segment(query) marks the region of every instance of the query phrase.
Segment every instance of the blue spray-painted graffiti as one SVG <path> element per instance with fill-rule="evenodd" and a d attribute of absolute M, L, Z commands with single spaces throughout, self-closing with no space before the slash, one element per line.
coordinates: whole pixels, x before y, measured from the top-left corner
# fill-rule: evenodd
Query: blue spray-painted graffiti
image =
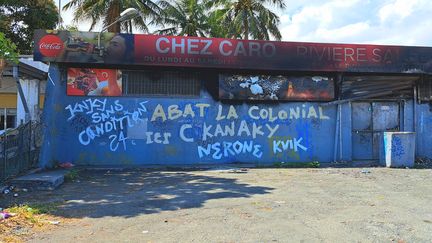
<path fill-rule="evenodd" d="M 393 137 L 392 138 L 392 146 L 391 151 L 394 156 L 398 158 L 401 158 L 405 153 L 403 145 L 401 140 L 400 137 L 395 136 Z"/>
<path fill-rule="evenodd" d="M 139 123 L 146 122 L 144 115 L 148 112 L 145 106 L 147 101 L 140 102 L 139 106 L 136 110 L 130 111 L 126 110 L 119 100 L 115 100 L 111 105 L 107 105 L 107 99 L 88 99 L 65 107 L 71 113 L 70 114 L 67 120 L 72 120 L 78 114 L 82 113 L 88 115 L 91 121 L 91 124 L 81 131 L 78 136 L 79 142 L 83 145 L 88 145 L 95 139 L 104 135 L 107 135 L 110 142 L 110 151 L 116 151 L 122 144 L 124 151 L 127 148 L 125 132 L 127 127 L 132 127 Z"/>

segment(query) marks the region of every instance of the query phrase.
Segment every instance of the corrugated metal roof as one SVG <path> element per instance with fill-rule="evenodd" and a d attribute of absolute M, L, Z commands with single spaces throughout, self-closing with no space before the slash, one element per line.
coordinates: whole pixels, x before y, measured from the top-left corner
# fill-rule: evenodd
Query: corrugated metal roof
<path fill-rule="evenodd" d="M 23 78 L 28 78 L 35 79 L 44 80 L 47 78 L 48 68 L 50 67 L 42 62 L 36 61 L 33 60 L 33 56 L 22 56 L 19 58 L 18 69 L 18 75 Z M 4 68 L 2 75 L 5 76 L 13 76 L 13 67 L 14 65 L 8 62 Z"/>

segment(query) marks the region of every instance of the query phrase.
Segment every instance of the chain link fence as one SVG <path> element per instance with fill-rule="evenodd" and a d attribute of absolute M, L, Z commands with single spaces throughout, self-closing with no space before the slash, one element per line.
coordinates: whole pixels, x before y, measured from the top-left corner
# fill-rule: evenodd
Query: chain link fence
<path fill-rule="evenodd" d="M 37 167 L 39 154 L 42 143 L 42 126 L 40 122 L 31 121 L 14 129 L 6 129 L 3 134 L 0 135 L 0 182 L 4 181 L 28 170 Z"/>

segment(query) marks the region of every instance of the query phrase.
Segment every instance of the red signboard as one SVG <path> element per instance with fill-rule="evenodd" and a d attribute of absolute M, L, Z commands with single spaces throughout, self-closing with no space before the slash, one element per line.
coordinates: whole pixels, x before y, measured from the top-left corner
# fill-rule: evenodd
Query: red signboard
<path fill-rule="evenodd" d="M 79 32 L 51 31 L 37 30 L 35 36 L 35 52 L 35 60 L 72 63 L 106 63 L 122 65 L 147 65 L 218 68 L 231 69 L 274 70 L 303 71 L 327 71 L 372 72 L 405 73 L 415 72 L 432 73 L 432 47 L 417 47 L 347 44 L 308 43 L 294 42 L 282 42 L 191 37 L 176 36 L 139 35 L 106 33 L 102 34 L 102 44 L 98 46 L 97 33 L 87 32 Z M 64 51 L 57 51 L 63 47 Z M 54 40 L 52 36 L 59 37 Z M 62 43 L 58 44 L 60 38 Z"/>
<path fill-rule="evenodd" d="M 39 49 L 42 54 L 47 57 L 55 57 L 59 55 L 62 51 L 64 47 L 63 48 L 63 43 L 61 39 L 58 36 L 54 35 L 45 35 L 38 43 Z"/>

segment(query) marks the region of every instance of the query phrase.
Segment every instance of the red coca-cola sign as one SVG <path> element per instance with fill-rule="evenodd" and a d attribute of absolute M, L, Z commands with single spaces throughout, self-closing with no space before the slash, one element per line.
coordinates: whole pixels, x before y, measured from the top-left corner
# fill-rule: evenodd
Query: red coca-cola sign
<path fill-rule="evenodd" d="M 42 38 L 41 39 L 38 44 L 39 45 L 39 49 L 42 54 L 43 55 L 47 57 L 55 57 L 59 55 L 63 49 L 64 45 L 62 41 L 58 36 L 54 35 L 47 35 Z"/>

